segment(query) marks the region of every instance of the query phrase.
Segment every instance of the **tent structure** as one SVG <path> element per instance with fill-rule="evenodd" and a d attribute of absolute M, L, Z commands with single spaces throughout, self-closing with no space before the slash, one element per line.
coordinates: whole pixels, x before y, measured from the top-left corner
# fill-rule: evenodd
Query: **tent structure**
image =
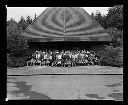
<path fill-rule="evenodd" d="M 29 42 L 68 42 L 82 42 L 80 41 L 89 42 L 95 42 L 93 41 L 100 42 L 109 42 L 112 40 L 110 36 L 102 26 L 86 12 L 83 8 L 77 7 L 48 7 L 50 8 L 46 8 L 37 18 L 32 24 L 31 23 L 21 35 L 27 38 Z"/>

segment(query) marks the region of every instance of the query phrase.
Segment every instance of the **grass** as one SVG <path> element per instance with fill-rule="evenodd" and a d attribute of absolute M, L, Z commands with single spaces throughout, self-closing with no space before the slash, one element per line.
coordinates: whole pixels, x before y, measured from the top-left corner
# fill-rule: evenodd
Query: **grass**
<path fill-rule="evenodd" d="M 7 71 L 7 75 L 30 75 L 37 74 L 35 75 L 40 74 L 123 74 L 123 68 L 114 67 L 104 66 L 85 66 L 71 67 L 67 68 L 69 67 L 52 67 L 36 66 L 28 66 L 30 67 L 24 66 L 26 67 L 12 68 L 8 68 Z"/>

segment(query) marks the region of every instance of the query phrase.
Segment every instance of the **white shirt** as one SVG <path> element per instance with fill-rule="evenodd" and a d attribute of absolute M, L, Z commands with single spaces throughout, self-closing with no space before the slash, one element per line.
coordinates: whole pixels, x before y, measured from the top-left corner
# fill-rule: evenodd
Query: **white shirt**
<path fill-rule="evenodd" d="M 60 60 L 62 57 L 62 55 L 58 55 L 57 58 L 58 59 Z"/>
<path fill-rule="evenodd" d="M 40 58 L 41 55 L 40 54 L 36 54 L 36 58 Z"/>
<path fill-rule="evenodd" d="M 44 59 L 47 59 L 47 55 L 45 53 L 44 55 Z"/>
<path fill-rule="evenodd" d="M 52 60 L 52 56 L 50 56 L 49 59 Z"/>

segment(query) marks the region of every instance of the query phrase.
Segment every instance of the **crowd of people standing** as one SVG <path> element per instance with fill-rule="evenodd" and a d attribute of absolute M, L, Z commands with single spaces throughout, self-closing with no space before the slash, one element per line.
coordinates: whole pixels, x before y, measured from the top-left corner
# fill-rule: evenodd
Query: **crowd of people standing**
<path fill-rule="evenodd" d="M 88 50 L 65 50 L 57 51 L 59 50 L 49 51 L 44 51 L 38 50 L 40 51 L 35 51 L 34 55 L 33 53 L 32 55 L 28 61 L 27 64 L 27 66 L 34 66 L 38 65 L 43 66 L 52 66 L 67 67 L 77 66 L 98 65 L 98 60 L 99 58 L 97 53 L 91 50 L 90 51 Z"/>

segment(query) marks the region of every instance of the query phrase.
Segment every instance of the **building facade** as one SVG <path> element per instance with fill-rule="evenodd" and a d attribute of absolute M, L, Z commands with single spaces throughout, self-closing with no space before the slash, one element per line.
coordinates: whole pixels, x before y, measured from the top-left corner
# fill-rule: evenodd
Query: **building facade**
<path fill-rule="evenodd" d="M 107 44 L 112 41 L 111 37 L 110 36 L 102 26 L 93 18 L 82 8 L 78 7 L 48 7 L 50 8 L 46 8 L 37 18 L 37 19 L 32 22 L 33 23 L 29 25 L 23 33 L 22 31 L 22 36 L 24 36 L 28 41 L 31 48 L 40 49 L 71 49 L 75 47 L 77 47 L 81 49 L 88 49 L 97 50 L 102 49 L 104 48 L 104 44 Z"/>

